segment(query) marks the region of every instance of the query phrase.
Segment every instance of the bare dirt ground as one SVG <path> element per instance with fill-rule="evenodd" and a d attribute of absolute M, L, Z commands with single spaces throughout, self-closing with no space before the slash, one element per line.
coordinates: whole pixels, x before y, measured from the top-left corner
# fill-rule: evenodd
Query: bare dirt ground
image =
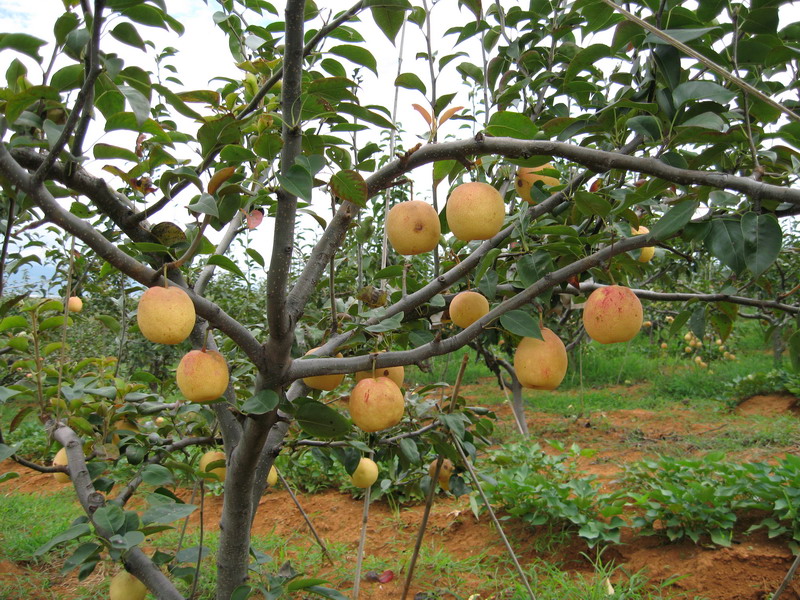
<path fill-rule="evenodd" d="M 731 548 L 668 542 L 652 537 L 635 537 L 627 530 L 620 545 L 605 550 L 603 559 L 624 567 L 616 576 L 644 571 L 654 583 L 674 580 L 669 588 L 690 598 L 714 600 L 764 600 L 770 598 L 794 560 L 785 539 L 769 539 L 761 533 L 738 537 Z M 569 420 L 549 414 L 529 412 L 528 421 L 532 432 L 544 432 L 547 439 L 557 439 L 599 451 L 579 464 L 583 470 L 597 475 L 606 484 L 612 486 L 625 464 L 657 453 L 665 444 L 677 445 L 688 455 L 700 452 L 689 440 L 732 426 L 733 421 L 714 421 L 686 407 L 675 411 L 617 410 Z M 485 567 L 462 573 L 421 573 L 419 583 L 411 588 L 414 593 L 446 588 L 457 594 L 436 597 L 466 598 L 477 592 L 483 600 L 509 598 L 490 578 L 505 553 L 500 539 L 485 513 L 476 520 L 465 498 L 440 497 L 435 503 L 425 542 L 460 559 L 473 558 Z M 405 568 L 422 515 L 423 506 L 402 507 L 396 512 L 380 501 L 371 506 L 366 548 L 371 561 L 396 574 L 390 583 L 363 582 L 361 598 L 377 600 L 400 598 Z M 335 490 L 299 497 L 326 543 L 346 547 L 345 561 L 355 561 L 362 516 L 362 502 Z M 537 558 L 552 561 L 577 576 L 592 574 L 587 546 L 578 538 L 555 545 L 541 543 L 547 533 L 507 520 L 505 526 L 523 564 Z M 256 535 L 277 535 L 287 539 L 308 539 L 308 551 L 318 553 L 287 493 L 283 489 L 263 496 L 255 528 Z M 53 566 L 14 563 L 3 559 L 0 543 L 0 581 L 23 581 L 29 568 L 47 572 L 51 587 L 47 596 L 32 588 L 29 598 L 73 599 L 74 576 L 62 577 Z M 23 476 L 0 485 L 1 494 L 30 493 L 42 494 L 60 488 L 49 475 L 37 474 L 6 461 L 0 465 L 0 471 L 17 470 Z M 736 411 L 742 419 L 755 415 L 797 414 L 797 398 L 782 396 L 756 396 L 743 403 Z M 217 527 L 222 505 L 222 497 L 207 496 L 203 523 L 208 529 Z M 330 576 L 332 583 L 346 589 L 351 585 L 322 561 L 320 553 L 320 572 L 308 575 Z M 785 591 L 780 600 L 800 600 L 800 580 Z M 501 423 L 510 426 L 511 412 L 506 404 L 496 408 Z M 740 457 L 744 460 L 767 460 L 771 457 L 760 453 Z M 773 458 L 785 452 L 798 452 L 797 447 L 769 451 Z M 102 570 L 93 576 L 101 579 L 107 574 Z M 197 526 L 197 512 L 192 517 L 192 526 Z"/>

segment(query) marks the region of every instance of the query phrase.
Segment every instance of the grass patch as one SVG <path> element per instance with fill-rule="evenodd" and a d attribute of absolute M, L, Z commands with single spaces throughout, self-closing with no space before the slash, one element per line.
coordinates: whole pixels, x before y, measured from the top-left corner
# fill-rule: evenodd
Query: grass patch
<path fill-rule="evenodd" d="M 32 561 L 35 550 L 69 527 L 72 521 L 83 513 L 75 502 L 73 490 L 69 488 L 52 494 L 40 495 L 17 493 L 0 495 L 0 557 L 14 561 Z"/>

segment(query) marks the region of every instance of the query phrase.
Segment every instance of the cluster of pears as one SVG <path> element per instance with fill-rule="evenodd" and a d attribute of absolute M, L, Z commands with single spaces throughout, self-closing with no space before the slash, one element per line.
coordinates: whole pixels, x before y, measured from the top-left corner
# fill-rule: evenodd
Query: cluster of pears
<path fill-rule="evenodd" d="M 641 302 L 631 289 L 623 286 L 612 285 L 599 288 L 592 292 L 583 307 L 583 324 L 588 336 L 602 344 L 627 342 L 633 338 L 641 328 L 643 320 L 643 314 Z M 514 368 L 518 378 L 523 387 L 532 389 L 553 390 L 560 384 L 566 373 L 568 362 L 565 346 L 559 337 L 548 328 L 541 328 L 542 339 L 524 337 L 516 349 L 514 360 Z"/>
<path fill-rule="evenodd" d="M 137 320 L 141 333 L 149 340 L 155 343 L 174 345 L 183 342 L 190 334 L 197 319 L 193 303 L 189 296 L 182 288 L 166 284 L 162 286 L 154 286 L 145 291 L 138 303 Z M 190 401 L 200 403 L 208 402 L 218 399 L 225 391 L 229 382 L 229 372 L 225 359 L 219 352 L 204 349 L 192 350 L 181 359 L 176 372 L 176 380 L 181 393 Z"/>

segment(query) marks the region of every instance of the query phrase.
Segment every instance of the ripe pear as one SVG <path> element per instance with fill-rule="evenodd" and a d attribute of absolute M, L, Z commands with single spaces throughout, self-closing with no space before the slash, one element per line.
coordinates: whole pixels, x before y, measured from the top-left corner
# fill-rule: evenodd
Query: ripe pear
<path fill-rule="evenodd" d="M 191 332 L 194 326 L 196 318 L 194 306 L 189 296 L 182 288 L 175 286 L 155 286 L 146 290 L 139 300 L 137 314 L 137 322 L 144 337 L 153 342 L 171 345 L 177 344 L 185 340 Z"/>
<path fill-rule="evenodd" d="M 362 456 L 356 469 L 351 476 L 352 483 L 355 487 L 364 489 L 369 487 L 377 481 L 379 472 L 377 464 L 372 459 Z"/>
<path fill-rule="evenodd" d="M 403 395 L 396 383 L 387 377 L 365 378 L 358 382 L 350 393 L 349 408 L 351 418 L 354 424 L 365 432 L 374 432 L 386 429 L 399 423 L 403 416 L 405 404 Z"/>
<path fill-rule="evenodd" d="M 224 481 L 226 474 L 226 466 L 220 466 L 209 469 L 208 466 L 212 463 L 219 461 L 225 461 L 226 459 L 225 453 L 221 451 L 208 451 L 202 455 L 199 464 L 200 471 L 214 474 L 218 477 L 219 481 Z"/>
<path fill-rule="evenodd" d="M 605 286 L 592 292 L 584 305 L 583 314 L 583 324 L 588 335 L 594 340 L 603 344 L 625 342 L 634 338 L 641 328 L 643 320 L 643 312 L 641 303 L 638 298 L 630 288 L 616 285 Z"/>
<path fill-rule="evenodd" d="M 110 600 L 144 600 L 147 593 L 147 588 L 139 579 L 126 571 L 121 571 L 112 578 L 109 590 Z"/>
<path fill-rule="evenodd" d="M 309 388 L 326 391 L 331 391 L 340 385 L 346 375 L 343 374 L 333 374 L 329 375 L 322 375 L 303 378 L 303 381 Z M 316 347 L 306 353 L 306 356 L 314 354 L 313 353 L 320 348 Z M 343 358 L 342 354 L 338 353 L 335 358 Z"/>
<path fill-rule="evenodd" d="M 181 359 L 176 371 L 177 384 L 182 394 L 190 401 L 200 403 L 209 402 L 217 399 L 226 391 L 229 381 L 229 370 L 224 358 L 218 351 L 198 350 L 192 350 Z"/>
<path fill-rule="evenodd" d="M 359 371 L 355 373 L 355 379 L 356 383 L 366 378 L 381 377 L 387 377 L 393 381 L 399 387 L 403 386 L 405 370 L 403 366 L 375 368 L 374 373 L 372 369 L 364 371 Z"/>
<path fill-rule="evenodd" d="M 83 303 L 82 299 L 76 296 L 71 296 L 68 300 L 67 307 L 70 312 L 81 312 L 83 307 Z"/>
<path fill-rule="evenodd" d="M 477 182 L 470 182 L 459 185 L 453 190 L 448 199 L 445 211 L 448 224 L 451 231 L 456 238 L 466 241 L 489 239 L 499 232 L 502 226 L 505 215 L 505 204 L 501 195 L 496 189 L 487 183 Z"/>
<path fill-rule="evenodd" d="M 453 322 L 459 327 L 466 328 L 489 312 L 490 308 L 489 302 L 482 294 L 472 291 L 462 291 L 453 298 L 449 307 L 450 316 Z"/>
<path fill-rule="evenodd" d="M 267 476 L 267 483 L 270 488 L 275 487 L 279 479 L 277 471 L 273 464 L 270 469 L 270 470 Z"/>
<path fill-rule="evenodd" d="M 556 178 L 538 173 L 546 169 L 549 170 L 554 168 L 552 164 L 548 163 L 540 166 L 530 168 L 526 167 L 522 167 L 517 170 L 516 177 L 516 190 L 518 195 L 524 200 L 530 204 L 534 204 L 531 194 L 531 189 L 537 181 L 541 181 L 546 187 L 560 185 L 560 181 Z"/>
<path fill-rule="evenodd" d="M 402 255 L 416 255 L 431 251 L 438 245 L 441 229 L 438 215 L 431 205 L 423 201 L 412 200 L 395 204 L 390 210 L 386 219 L 386 230 L 388 239 L 395 251 Z"/>
<path fill-rule="evenodd" d="M 518 379 L 523 387 L 531 389 L 552 390 L 558 387 L 565 376 L 568 364 L 566 349 L 560 338 L 548 328 L 541 328 L 542 340 L 525 336 L 519 344 L 514 355 L 514 368 Z"/>
<path fill-rule="evenodd" d="M 61 448 L 56 454 L 52 462 L 53 466 L 68 466 L 68 460 L 66 450 L 66 448 Z M 70 482 L 70 477 L 68 473 L 57 472 L 53 474 L 54 479 L 59 483 L 66 483 Z"/>
<path fill-rule="evenodd" d="M 441 488 L 445 491 L 449 491 L 450 487 L 450 479 L 454 470 L 454 466 L 451 460 L 444 458 L 439 473 L 438 481 Z M 432 480 L 434 475 L 436 463 L 438 461 L 434 460 L 429 464 L 428 473 Z"/>
<path fill-rule="evenodd" d="M 655 247 L 651 246 L 646 247 L 642 248 L 638 259 L 639 262 L 646 263 L 650 261 L 654 257 L 655 251 Z M 649 229 L 643 226 L 639 226 L 641 227 L 632 229 L 631 233 L 634 235 L 641 235 L 649 233 Z"/>

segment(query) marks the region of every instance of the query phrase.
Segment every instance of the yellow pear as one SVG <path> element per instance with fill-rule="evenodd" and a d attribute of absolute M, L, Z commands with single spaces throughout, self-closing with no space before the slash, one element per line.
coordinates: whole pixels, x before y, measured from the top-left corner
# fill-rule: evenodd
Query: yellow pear
<path fill-rule="evenodd" d="M 76 296 L 71 296 L 68 300 L 67 307 L 70 312 L 81 312 L 83 307 L 83 303 L 82 299 Z"/>
<path fill-rule="evenodd" d="M 147 588 L 139 579 L 126 571 L 121 571 L 112 578 L 109 590 L 110 600 L 144 600 L 147 593 Z"/>
<path fill-rule="evenodd" d="M 56 454 L 52 462 L 53 466 L 68 466 L 68 460 L 66 450 L 67 449 L 62 447 Z M 70 477 L 68 473 L 57 472 L 53 474 L 54 479 L 59 483 L 66 483 L 70 482 Z"/>
<path fill-rule="evenodd" d="M 490 308 L 489 302 L 482 294 L 472 291 L 462 291 L 453 298 L 449 307 L 450 319 L 459 327 L 466 328 L 489 312 Z"/>
<path fill-rule="evenodd" d="M 202 455 L 198 465 L 201 472 L 211 473 L 217 476 L 220 481 L 224 481 L 226 474 L 226 466 L 220 466 L 209 469 L 208 466 L 212 463 L 219 461 L 225 461 L 226 459 L 225 453 L 221 451 L 208 451 Z"/>
<path fill-rule="evenodd" d="M 639 262 L 646 263 L 650 261 L 654 257 L 655 251 L 655 247 L 651 246 L 646 247 L 642 248 L 638 259 Z M 631 230 L 632 235 L 641 235 L 649 233 L 649 228 L 642 226 L 638 227 Z"/>
<path fill-rule="evenodd" d="M 450 487 L 450 479 L 454 469 L 454 465 L 450 459 L 444 458 L 439 473 L 438 481 L 441 488 L 445 491 L 449 491 Z M 429 465 L 428 472 L 429 477 L 433 478 L 435 472 L 435 468 L 437 460 L 433 460 Z"/>
<path fill-rule="evenodd" d="M 270 470 L 267 476 L 267 482 L 269 487 L 274 487 L 277 483 L 279 478 L 278 473 L 274 465 L 270 469 Z"/>
<path fill-rule="evenodd" d="M 522 199 L 531 204 L 535 203 L 531 195 L 531 190 L 533 186 L 537 181 L 541 181 L 547 187 L 560 185 L 560 181 L 554 177 L 538 173 L 541 171 L 553 169 L 553 165 L 549 163 L 535 167 L 521 167 L 517 170 L 516 177 L 516 189 L 517 193 Z"/>
<path fill-rule="evenodd" d="M 395 204 L 390 210 L 386 219 L 386 230 L 388 239 L 395 251 L 402 255 L 416 255 L 431 251 L 437 246 L 441 232 L 438 214 L 431 205 L 423 201 L 412 200 Z"/>
<path fill-rule="evenodd" d="M 531 389 L 552 390 L 558 387 L 566 374 L 568 363 L 567 353 L 564 345 L 560 338 L 548 328 L 541 328 L 542 340 L 525 336 L 520 342 L 515 352 L 514 359 L 514 368 L 518 379 L 523 387 Z"/>
<path fill-rule="evenodd" d="M 449 228 L 455 237 L 465 241 L 489 239 L 500 231 L 505 217 L 505 204 L 501 195 L 496 189 L 487 183 L 477 182 L 470 182 L 459 185 L 453 190 L 448 199 L 445 211 Z"/>
<path fill-rule="evenodd" d="M 403 416 L 405 404 L 403 394 L 397 385 L 389 377 L 365 378 L 357 383 L 351 392 L 349 402 L 349 408 L 351 419 L 356 426 L 367 432 L 374 432 L 386 429 L 399 423 Z"/>
<path fill-rule="evenodd" d="M 351 479 L 354 486 L 358 488 L 368 488 L 377 481 L 379 472 L 377 464 L 372 460 L 370 458 L 362 457 L 356 469 L 351 476 Z"/>
<path fill-rule="evenodd" d="M 326 391 L 331 391 L 340 385 L 346 374 L 332 374 L 330 375 L 322 375 L 303 378 L 303 381 L 309 388 Z M 313 353 L 320 348 L 318 347 L 309 350 L 306 354 L 306 356 L 314 354 Z M 342 354 L 338 353 L 335 358 L 343 358 Z"/>
<path fill-rule="evenodd" d="M 599 288 L 592 292 L 584 305 L 583 312 L 583 324 L 588 335 L 594 340 L 603 344 L 625 342 L 634 338 L 641 328 L 643 320 L 643 312 L 641 302 L 631 289 L 623 286 L 612 285 Z"/>
<path fill-rule="evenodd" d="M 152 342 L 173 345 L 184 341 L 190 334 L 194 326 L 196 318 L 194 306 L 189 296 L 182 288 L 175 286 L 166 287 L 156 286 L 146 290 L 139 300 L 137 314 L 137 320 L 140 330 L 145 337 Z"/>
<path fill-rule="evenodd" d="M 177 368 L 176 375 L 177 384 L 182 394 L 190 401 L 200 403 L 208 402 L 218 399 L 226 391 L 229 381 L 229 370 L 224 358 L 218 351 L 198 350 L 192 350 L 182 358 Z"/>

